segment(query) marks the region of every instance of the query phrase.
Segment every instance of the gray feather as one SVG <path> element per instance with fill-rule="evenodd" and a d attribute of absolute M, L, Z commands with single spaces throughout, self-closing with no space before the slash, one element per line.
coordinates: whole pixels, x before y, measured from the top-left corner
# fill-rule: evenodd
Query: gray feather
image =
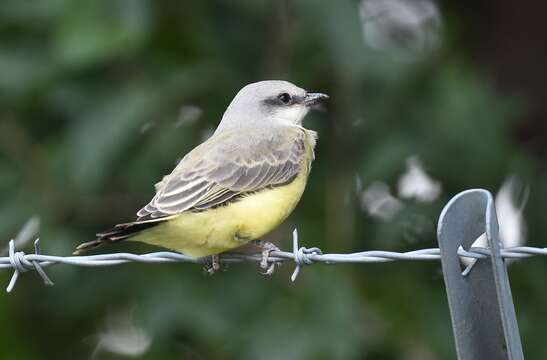
<path fill-rule="evenodd" d="M 277 129 L 252 129 L 245 131 L 227 131 L 216 134 L 184 157 L 173 172 L 156 185 L 156 194 L 150 203 L 137 213 L 140 218 L 148 217 L 155 218 L 193 210 L 202 210 L 220 205 L 243 194 L 285 184 L 293 180 L 299 172 L 306 151 L 305 141 L 313 141 L 313 136 L 301 127 L 281 127 Z"/>

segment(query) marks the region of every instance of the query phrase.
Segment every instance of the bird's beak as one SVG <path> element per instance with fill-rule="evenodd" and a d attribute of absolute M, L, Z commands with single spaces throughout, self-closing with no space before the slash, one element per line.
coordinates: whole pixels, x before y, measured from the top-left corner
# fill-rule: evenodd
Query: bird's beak
<path fill-rule="evenodd" d="M 327 99 L 329 99 L 329 96 L 325 94 L 321 93 L 307 93 L 304 99 L 304 104 L 309 107 L 312 107 Z"/>

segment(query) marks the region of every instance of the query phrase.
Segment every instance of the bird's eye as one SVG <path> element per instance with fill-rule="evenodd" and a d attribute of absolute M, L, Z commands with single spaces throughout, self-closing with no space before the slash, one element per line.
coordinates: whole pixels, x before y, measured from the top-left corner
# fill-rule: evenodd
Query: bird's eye
<path fill-rule="evenodd" d="M 288 104 L 290 103 L 292 99 L 290 95 L 287 93 L 283 93 L 279 95 L 278 98 L 282 103 L 287 105 Z"/>

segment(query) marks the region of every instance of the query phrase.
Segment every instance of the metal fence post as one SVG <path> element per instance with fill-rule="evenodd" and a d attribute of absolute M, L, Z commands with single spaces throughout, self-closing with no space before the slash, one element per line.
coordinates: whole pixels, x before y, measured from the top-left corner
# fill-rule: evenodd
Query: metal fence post
<path fill-rule="evenodd" d="M 505 263 L 500 254 L 500 241 L 498 223 L 492 196 L 488 191 L 480 189 L 463 191 L 448 202 L 441 214 L 438 225 L 438 240 L 440 249 L 442 266 L 451 316 L 458 360 L 499 359 L 519 360 L 524 359 L 508 277 Z M 486 233 L 491 256 L 477 261 L 466 275 L 462 275 L 462 267 L 457 251 L 460 246 L 467 250 L 482 233 Z"/>

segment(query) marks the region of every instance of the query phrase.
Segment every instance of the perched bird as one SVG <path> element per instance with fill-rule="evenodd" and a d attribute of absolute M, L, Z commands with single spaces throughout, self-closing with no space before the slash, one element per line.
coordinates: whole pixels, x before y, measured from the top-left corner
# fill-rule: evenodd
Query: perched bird
<path fill-rule="evenodd" d="M 228 106 L 217 129 L 211 137 L 188 153 L 178 164 L 172 172 L 155 185 L 156 193 L 150 202 L 138 212 L 136 221 L 117 225 L 111 230 L 97 234 L 97 239 L 77 246 L 75 254 L 100 245 L 127 239 L 164 247 L 194 257 L 213 256 L 212 270 L 218 270 L 218 254 L 252 242 L 263 249 L 262 267 L 273 272 L 273 266 L 267 264 L 267 255 L 276 247 L 259 239 L 283 222 L 297 205 L 305 188 L 313 159 L 317 133 L 302 126 L 303 119 L 310 109 L 328 96 L 324 94 L 308 92 L 286 81 L 261 81 L 243 87 Z"/>

